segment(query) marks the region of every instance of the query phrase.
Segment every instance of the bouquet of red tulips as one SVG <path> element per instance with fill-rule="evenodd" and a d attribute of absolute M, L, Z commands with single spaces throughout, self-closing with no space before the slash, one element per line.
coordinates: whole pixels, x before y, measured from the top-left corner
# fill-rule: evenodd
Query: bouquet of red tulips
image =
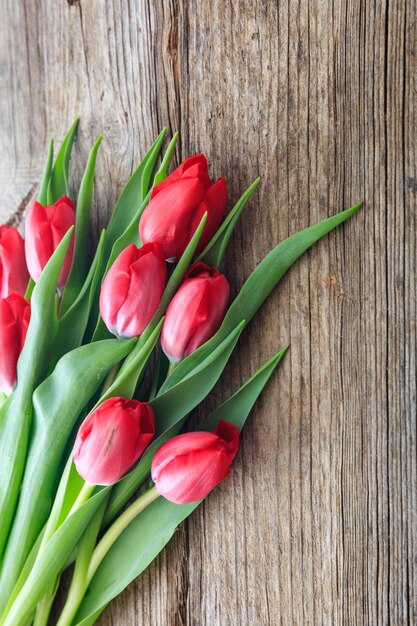
<path fill-rule="evenodd" d="M 243 330 L 285 272 L 307 248 L 358 210 L 359 204 L 298 233 L 276 246 L 251 274 L 231 303 L 228 279 L 220 268 L 237 220 L 260 181 L 256 179 L 225 217 L 227 190 L 224 178 L 212 184 L 204 155 L 191 156 L 168 176 L 168 171 L 178 135 L 174 136 L 162 155 L 165 135 L 163 130 L 125 186 L 89 264 L 89 226 L 96 160 L 101 138 L 93 145 L 78 192 L 70 197 L 68 185 L 70 159 L 78 122 L 74 123 L 54 160 L 52 141 L 37 201 L 27 211 L 24 239 L 14 227 L 0 226 L 0 566 L 0 626 L 47 625 L 63 570 L 72 567 L 72 579 L 64 607 L 56 622 L 61 626 L 93 624 L 109 602 L 149 565 L 170 539 L 176 528 L 227 475 L 238 449 L 239 434 L 254 403 L 287 350 L 283 347 L 195 429 L 185 428 L 189 413 L 203 400 L 217 382 Z"/>

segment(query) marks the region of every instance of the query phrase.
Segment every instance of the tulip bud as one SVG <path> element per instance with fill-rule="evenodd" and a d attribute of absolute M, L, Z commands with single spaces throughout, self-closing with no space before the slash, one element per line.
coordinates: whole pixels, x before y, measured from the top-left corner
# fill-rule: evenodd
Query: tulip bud
<path fill-rule="evenodd" d="M 177 362 L 190 354 L 212 337 L 221 325 L 227 307 L 230 290 L 229 284 L 225 276 L 216 269 L 199 262 L 188 271 L 182 284 L 168 306 L 161 336 L 161 344 L 165 353 L 172 362 Z"/>
<path fill-rule="evenodd" d="M 141 334 L 152 318 L 158 306 L 165 287 L 167 275 L 167 269 L 165 261 L 159 246 L 152 244 L 147 244 L 139 249 L 132 243 L 118 256 L 104 279 L 100 296 L 100 312 L 103 320 L 107 327 L 113 334 L 124 337 L 133 337 Z"/>
<path fill-rule="evenodd" d="M 114 397 L 105 401 L 84 420 L 77 434 L 74 450 L 74 463 L 79 474 L 90 484 L 105 485 L 112 485 L 122 478 L 139 458 L 151 441 L 155 433 L 155 417 L 151 406 L 147 403 L 142 403 L 136 400 L 130 400 L 120 397 Z"/>
<path fill-rule="evenodd" d="M 202 499 L 225 478 L 230 474 L 230 466 L 238 450 L 239 432 L 236 426 L 224 420 L 220 420 L 214 432 L 192 432 L 179 435 L 169 440 L 159 448 L 153 458 L 152 465 L 152 479 L 155 483 L 156 491 L 167 499 L 177 504 L 184 504 L 198 501 Z"/>
<path fill-rule="evenodd" d="M 6 298 L 12 293 L 24 296 L 26 291 L 29 279 L 29 275 L 26 264 L 24 245 L 23 239 L 16 228 L 5 225 L 0 225 L 0 298 Z"/>
<path fill-rule="evenodd" d="M 213 185 L 209 177 L 207 161 L 204 155 L 200 154 L 187 159 L 169 176 L 153 188 L 150 201 L 141 218 L 139 227 L 142 243 L 154 242 L 160 245 L 166 260 L 174 261 L 181 256 L 198 226 L 203 216 L 207 211 L 207 221 L 198 247 L 198 251 L 202 250 L 217 231 L 222 221 L 226 205 L 227 189 L 225 180 L 221 177 Z"/>
<path fill-rule="evenodd" d="M 15 386 L 17 379 L 17 363 L 24 344 L 30 319 L 30 304 L 21 296 L 17 294 L 12 294 L 5 298 L 0 300 L 0 388 L 5 394 L 9 395 Z"/>
<path fill-rule="evenodd" d="M 75 211 L 71 199 L 66 196 L 63 196 L 51 206 L 43 206 L 36 201 L 29 211 L 25 223 L 25 243 L 26 259 L 30 275 L 35 282 L 38 280 L 45 266 L 67 232 L 75 223 Z M 58 281 L 58 288 L 63 288 L 67 280 L 71 267 L 74 249 L 74 238 L 73 236 L 62 267 Z"/>

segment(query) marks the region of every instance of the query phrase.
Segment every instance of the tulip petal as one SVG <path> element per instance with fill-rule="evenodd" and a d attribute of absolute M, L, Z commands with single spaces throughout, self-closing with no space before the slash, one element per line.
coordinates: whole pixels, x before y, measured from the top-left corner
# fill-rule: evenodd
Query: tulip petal
<path fill-rule="evenodd" d="M 184 456 L 198 451 L 201 449 L 215 447 L 218 438 L 213 432 L 199 431 L 185 435 L 174 437 L 167 441 L 155 454 L 153 458 L 152 469 L 152 478 L 154 481 L 159 480 L 160 475 L 162 470 L 178 456 Z"/>
<path fill-rule="evenodd" d="M 207 496 L 209 492 L 230 474 L 230 470 L 227 457 L 223 450 L 213 449 L 194 452 L 177 458 L 168 465 L 156 483 L 156 489 L 158 493 L 175 504 L 184 504 L 198 501 Z"/>
<path fill-rule="evenodd" d="M 227 279 L 219 271 L 200 262 L 196 264 L 187 272 L 184 282 L 175 295 L 168 307 L 161 337 L 161 344 L 164 351 L 172 362 L 176 362 L 190 354 L 209 339 L 219 329 L 228 304 L 230 289 Z"/>
<path fill-rule="evenodd" d="M 118 256 L 105 278 L 102 285 L 100 296 L 100 312 L 104 322 L 111 332 L 117 333 L 117 315 L 124 303 L 128 293 L 131 281 L 130 266 L 136 257 L 137 247 L 132 243 Z"/>
<path fill-rule="evenodd" d="M 161 446 L 154 456 L 152 463 L 152 478 L 158 493 L 174 503 L 181 504 L 199 501 L 203 498 L 220 482 L 230 473 L 230 465 L 238 449 L 239 432 L 236 426 L 221 419 L 214 433 L 200 431 L 182 434 L 174 437 Z"/>
<path fill-rule="evenodd" d="M 140 235 L 143 243 L 156 243 L 160 245 L 164 253 L 166 259 L 177 258 L 181 255 L 189 241 L 189 228 L 194 208 L 201 202 L 205 195 L 205 189 L 198 178 L 181 178 L 164 188 L 147 206 L 140 221 Z"/>
<path fill-rule="evenodd" d="M 87 481 L 92 484 L 105 485 L 111 485 L 118 481 L 130 468 L 134 464 L 153 438 L 155 431 L 155 418 L 150 405 L 133 400 L 116 397 L 105 401 L 85 419 L 78 432 L 74 449 L 74 460 L 78 473 Z"/>
<path fill-rule="evenodd" d="M 0 388 L 4 393 L 9 394 L 13 389 L 16 383 L 17 377 L 17 365 L 18 359 L 23 347 L 30 319 L 30 305 L 24 298 L 16 294 L 11 294 L 8 298 L 0 300 Z"/>
<path fill-rule="evenodd" d="M 145 244 L 141 249 L 132 244 L 119 255 L 107 274 L 103 283 L 100 296 L 100 312 L 104 322 L 111 332 L 120 336 L 131 337 L 140 335 L 149 323 L 158 306 L 165 287 L 167 275 L 167 267 L 159 247 L 155 244 Z"/>
<path fill-rule="evenodd" d="M 23 239 L 16 228 L 3 225 L 0 228 L 0 298 L 7 298 L 11 293 L 15 293 L 24 297 L 29 279 L 29 274 L 26 263 Z"/>
<path fill-rule="evenodd" d="M 161 341 L 162 347 L 166 355 L 173 361 L 179 361 L 186 355 L 190 342 L 198 330 L 199 324 L 205 327 L 208 320 L 209 311 L 206 294 L 207 292 L 206 280 L 198 279 L 185 281 L 172 300 L 168 307 L 161 337 Z"/>
<path fill-rule="evenodd" d="M 36 283 L 44 268 L 66 233 L 75 223 L 75 213 L 72 202 L 68 197 L 64 196 L 50 206 L 42 206 L 36 201 L 28 213 L 25 225 L 25 245 L 26 259 L 30 275 Z M 58 288 L 62 288 L 67 280 L 72 261 L 74 244 L 74 238 L 72 237 L 60 274 L 58 282 Z"/>
<path fill-rule="evenodd" d="M 192 156 L 188 158 L 179 165 L 173 172 L 157 185 L 153 189 L 151 195 L 151 200 L 161 191 L 166 187 L 177 180 L 182 177 L 187 170 L 194 165 L 200 165 L 202 171 L 208 174 L 208 166 L 206 157 L 202 154 L 197 154 L 199 155 Z"/>
<path fill-rule="evenodd" d="M 189 341 L 185 351 L 185 356 L 189 355 L 211 338 L 220 327 L 226 311 L 229 299 L 230 291 L 229 283 L 224 275 L 220 275 L 210 281 L 206 281 L 205 305 L 206 309 L 206 318 L 195 325 L 195 331 Z"/>
<path fill-rule="evenodd" d="M 195 210 L 191 226 L 191 232 L 195 227 L 195 223 L 199 224 L 199 217 L 206 212 L 208 213 L 208 218 L 206 226 L 198 246 L 198 252 L 202 251 L 213 237 L 221 225 L 225 213 L 227 198 L 227 185 L 225 179 L 219 178 L 216 182 L 208 188 L 205 198 Z"/>

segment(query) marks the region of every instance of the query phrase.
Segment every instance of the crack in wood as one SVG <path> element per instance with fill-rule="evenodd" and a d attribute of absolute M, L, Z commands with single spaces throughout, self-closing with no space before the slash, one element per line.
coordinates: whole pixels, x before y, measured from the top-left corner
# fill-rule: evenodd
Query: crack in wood
<path fill-rule="evenodd" d="M 7 225 L 17 227 L 22 223 L 24 217 L 24 213 L 26 209 L 33 197 L 34 193 L 38 186 L 35 182 L 30 188 L 28 192 L 20 202 L 17 208 L 11 216 L 7 222 Z"/>

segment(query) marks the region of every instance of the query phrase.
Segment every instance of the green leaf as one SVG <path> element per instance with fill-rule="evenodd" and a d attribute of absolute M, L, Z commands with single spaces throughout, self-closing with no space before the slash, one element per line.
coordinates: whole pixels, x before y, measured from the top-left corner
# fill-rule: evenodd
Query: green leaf
<path fill-rule="evenodd" d="M 163 293 L 157 309 L 151 321 L 139 339 L 136 351 L 141 350 L 143 345 L 148 339 L 150 335 L 158 324 L 165 313 L 169 303 L 178 288 L 182 282 L 186 272 L 191 262 L 206 223 L 207 217 L 207 213 L 205 213 L 202 218 L 194 234 L 181 257 L 176 265 Z M 130 360 L 135 357 L 135 350 L 128 358 L 122 367 L 122 372 L 124 368 L 129 367 Z"/>
<path fill-rule="evenodd" d="M 66 312 L 77 297 L 84 283 L 87 273 L 88 262 L 89 240 L 90 215 L 94 184 L 94 179 L 97 153 L 102 140 L 101 135 L 92 147 L 81 183 L 77 202 L 76 213 L 76 224 L 74 246 L 74 255 L 70 273 L 63 294 L 60 307 L 60 314 L 61 316 Z"/>
<path fill-rule="evenodd" d="M 135 390 L 150 356 L 158 340 L 163 322 L 163 318 L 157 326 L 146 342 L 139 351 L 133 350 L 132 352 L 133 358 L 129 360 L 128 366 L 125 369 L 123 366 L 118 375 L 113 383 L 101 397 L 98 404 L 100 404 L 109 398 L 119 396 L 127 398 L 133 398 Z"/>
<path fill-rule="evenodd" d="M 2 564 L 2 573 L 0 577 L 0 607 L 4 606 L 31 549 L 48 516 L 55 493 L 65 448 L 71 433 L 84 407 L 94 394 L 111 368 L 128 354 L 136 340 L 119 340 L 113 339 L 86 345 L 76 349 L 62 357 L 52 374 L 36 389 L 33 398 L 34 412 L 30 446 L 18 504 Z"/>
<path fill-rule="evenodd" d="M 55 163 L 52 170 L 48 187 L 47 198 L 47 204 L 51 205 L 64 195 L 68 195 L 68 184 L 69 164 L 74 140 L 78 127 L 79 120 L 77 118 L 72 125 L 65 138 L 58 153 Z"/>
<path fill-rule="evenodd" d="M 197 261 L 201 261 L 213 267 L 220 267 L 223 261 L 231 235 L 240 216 L 248 201 L 260 183 L 261 179 L 257 178 L 244 193 L 227 216 L 217 232 L 197 259 Z"/>
<path fill-rule="evenodd" d="M 177 264 L 166 286 L 157 309 L 151 321 L 148 326 L 142 334 L 135 350 L 140 351 L 143 345 L 148 339 L 150 334 L 152 333 L 164 314 L 171 299 L 180 285 L 191 262 L 204 228 L 207 219 L 207 215 L 205 212 L 194 234 Z M 107 337 L 109 333 L 100 315 L 93 337 L 93 341 Z M 122 368 L 129 367 L 130 359 L 135 358 L 135 352 L 133 352 L 126 361 Z M 138 229 L 138 223 L 135 227 L 136 233 Z M 127 241 L 125 246 L 129 245 Z"/>
<path fill-rule="evenodd" d="M 191 372 L 194 366 L 194 358 L 202 359 L 214 349 L 240 320 L 245 319 L 247 324 L 286 272 L 302 254 L 322 237 L 356 213 L 363 203 L 361 202 L 351 208 L 303 230 L 280 243 L 266 256 L 248 278 L 230 307 L 220 328 L 212 338 L 191 355 L 182 361 L 178 365 L 162 387 L 161 391 L 181 380 Z"/>
<path fill-rule="evenodd" d="M 155 365 L 153 374 L 152 379 L 151 387 L 149 393 L 149 402 L 155 398 L 159 391 L 168 374 L 170 363 L 168 359 L 160 346 L 159 345 L 157 352 Z"/>
<path fill-rule="evenodd" d="M 45 166 L 38 196 L 38 202 L 42 205 L 47 205 L 47 192 L 52 172 L 53 156 L 53 150 L 54 146 L 53 139 L 51 139 L 46 163 Z"/>
<path fill-rule="evenodd" d="M 27 300 L 31 299 L 34 288 L 36 283 L 35 282 L 32 278 L 30 278 L 28 284 L 24 297 Z"/>
<path fill-rule="evenodd" d="M 129 245 L 133 243 L 138 246 L 142 246 L 139 234 L 139 221 L 150 199 L 151 189 L 143 196 L 139 207 L 133 216 L 131 221 L 125 229 L 114 243 L 107 264 L 105 274 L 109 270 L 111 266 L 122 251 Z M 176 133 L 170 142 L 164 156 L 161 164 L 155 176 L 152 188 L 167 176 L 167 170 L 171 161 L 176 142 L 178 138 L 178 133 Z M 151 162 L 153 170 L 155 162 L 153 160 L 148 163 L 148 169 Z M 147 184 L 149 187 L 149 180 L 147 176 Z"/>
<path fill-rule="evenodd" d="M 0 392 L 0 409 L 6 401 L 8 396 L 1 391 Z"/>
<path fill-rule="evenodd" d="M 36 561 L 28 577 L 8 613 L 1 621 L 1 626 L 25 626 L 31 617 L 40 599 L 49 589 L 63 569 L 65 565 L 87 526 L 105 498 L 107 497 L 109 488 L 103 488 L 90 498 L 79 508 L 67 518 L 39 553 Z"/>
<path fill-rule="evenodd" d="M 83 286 L 76 300 L 63 316 L 58 322 L 58 330 L 52 350 L 51 361 L 54 366 L 62 355 L 81 345 L 87 326 L 88 321 L 99 285 L 100 273 L 100 269 L 104 253 L 104 249 L 105 231 L 103 229 L 89 273 Z"/>
<path fill-rule="evenodd" d="M 164 180 L 168 175 L 168 171 L 174 152 L 177 141 L 179 136 L 179 132 L 175 132 L 169 144 L 163 159 L 160 167 L 154 178 L 153 186 L 155 186 Z"/>
<path fill-rule="evenodd" d="M 194 430 L 202 430 L 213 431 L 217 425 L 219 418 L 232 423 L 241 431 L 250 412 L 254 404 L 270 378 L 278 366 L 287 351 L 289 346 L 285 345 L 269 360 L 254 373 L 237 391 L 208 417 L 197 426 Z"/>
<path fill-rule="evenodd" d="M 17 501 L 23 471 L 25 466 L 32 412 L 32 394 L 46 373 L 48 365 L 48 353 L 55 334 L 57 325 L 55 295 L 58 278 L 73 232 L 72 227 L 64 237 L 43 271 L 35 287 L 31 303 L 31 318 L 24 346 L 18 362 L 18 384 L 4 406 L 3 421 L 0 444 L 0 520 L 0 556 L 3 552 Z"/>
<path fill-rule="evenodd" d="M 149 183 L 166 134 L 166 128 L 160 134 L 143 160 L 128 182 L 121 194 L 115 208 L 107 230 L 105 253 L 101 269 L 100 284 L 113 263 L 121 252 L 130 244 L 141 245 L 138 228 L 140 218 L 149 201 L 150 194 Z M 101 339 L 108 338 L 111 334 L 106 327 L 99 314 L 99 298 L 97 294 L 87 335 L 94 341 Z M 169 145 L 158 172 L 165 171 L 172 156 L 172 140 Z"/>
<path fill-rule="evenodd" d="M 78 626 L 86 626 L 93 623 L 93 617 L 97 617 L 107 604 L 116 596 L 149 565 L 169 541 L 178 526 L 199 504 L 198 502 L 185 505 L 176 505 L 160 497 L 135 518 L 117 539 L 103 560 L 94 577 L 76 616 L 74 623 Z M 225 419 L 242 428 L 253 405 L 287 350 L 287 345 L 253 375 L 235 394 L 219 407 L 212 414 L 203 424 L 203 429 L 207 426 L 211 429 L 216 425 L 219 418 Z"/>
<path fill-rule="evenodd" d="M 9 610 L 24 584 L 35 562 L 43 539 L 44 529 L 39 535 L 28 556 L 17 581 L 10 596 L 9 596 L 7 604 L 4 610 L 4 614 Z M 1 610 L 0 612 L 0 619 L 1 617 Z"/>
<path fill-rule="evenodd" d="M 80 540 L 77 547 L 75 565 L 72 576 L 71 584 L 68 593 L 65 605 L 62 611 L 59 619 L 59 623 L 70 624 L 73 620 L 80 597 L 80 589 L 85 588 L 90 562 L 92 556 L 97 542 L 97 538 L 100 531 L 102 520 L 106 505 L 105 499 L 96 513 L 91 520 Z M 55 597 L 58 585 L 56 585 L 51 591 L 50 597 L 44 597 L 38 606 L 37 613 L 42 605 L 47 605 L 47 614 L 49 615 L 51 600 Z"/>
<path fill-rule="evenodd" d="M 224 340 L 216 349 L 201 362 L 196 360 L 195 365 L 191 374 L 165 391 L 158 394 L 151 404 L 157 419 L 157 435 L 162 433 L 184 417 L 204 399 L 219 378 L 230 357 L 244 327 L 245 323 L 243 320 Z"/>
<path fill-rule="evenodd" d="M 95 622 L 89 621 L 93 614 L 97 615 L 105 606 L 143 572 L 170 540 L 180 523 L 193 512 L 199 503 L 176 505 L 160 497 L 135 518 L 116 541 L 99 567 L 82 602 L 74 620 L 73 624 L 77 626 L 84 626 Z"/>
<path fill-rule="evenodd" d="M 116 241 L 125 231 L 129 226 L 148 193 L 151 176 L 162 147 L 166 133 L 166 129 L 163 129 L 146 155 L 125 186 L 117 202 L 111 218 L 108 225 L 105 255 L 106 264 L 112 249 Z"/>
<path fill-rule="evenodd" d="M 184 380 L 178 383 L 165 392 L 160 394 L 150 403 L 156 416 L 157 432 L 157 437 L 151 444 L 133 470 L 114 486 L 105 516 L 104 524 L 108 523 L 119 511 L 145 480 L 149 474 L 152 458 L 157 449 L 169 438 L 181 429 L 190 411 L 198 405 L 211 390 L 219 378 L 237 342 L 244 325 L 243 321 L 218 347 L 201 362 L 195 361 L 193 373 Z"/>

